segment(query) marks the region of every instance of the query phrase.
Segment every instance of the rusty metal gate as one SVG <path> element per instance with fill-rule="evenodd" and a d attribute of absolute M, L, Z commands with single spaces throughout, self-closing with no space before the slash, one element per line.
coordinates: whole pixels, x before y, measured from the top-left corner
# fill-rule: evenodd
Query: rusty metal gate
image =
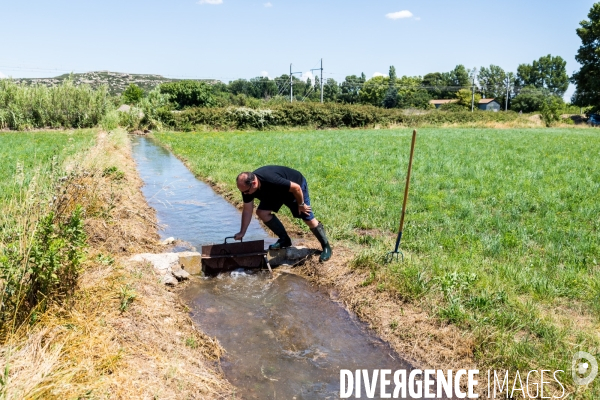
<path fill-rule="evenodd" d="M 259 268 L 268 265 L 267 258 L 267 252 L 264 248 L 264 240 L 257 240 L 245 242 L 226 243 L 228 239 L 233 239 L 233 237 L 226 237 L 223 244 L 210 245 L 202 246 L 202 262 L 203 272 L 207 273 L 216 272 L 241 268 Z"/>

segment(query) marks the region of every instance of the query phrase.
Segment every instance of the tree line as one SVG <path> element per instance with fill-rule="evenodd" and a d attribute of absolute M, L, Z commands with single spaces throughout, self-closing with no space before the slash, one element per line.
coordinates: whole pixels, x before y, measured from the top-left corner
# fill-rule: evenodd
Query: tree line
<path fill-rule="evenodd" d="M 391 66 L 387 76 L 377 76 L 367 79 L 364 73 L 346 76 L 341 83 L 330 77 L 321 84 L 319 77 L 304 80 L 285 74 L 275 78 L 259 77 L 233 80 L 228 83 L 218 82 L 212 84 L 198 81 L 186 80 L 164 83 L 157 90 L 169 96 L 176 109 L 190 107 L 259 106 L 265 103 L 290 102 L 290 85 L 293 92 L 293 101 L 320 102 L 322 86 L 324 102 L 348 104 L 365 104 L 387 108 L 408 108 L 427 109 L 432 107 L 430 99 L 455 99 L 456 103 L 446 106 L 446 108 L 470 108 L 473 96 L 476 104 L 480 98 L 493 98 L 510 109 L 525 112 L 539 111 L 545 102 L 563 103 L 562 98 L 569 84 L 569 78 L 566 72 L 566 62 L 559 56 L 546 55 L 528 64 L 520 64 L 515 74 L 495 65 L 485 67 L 468 69 L 463 65 L 458 65 L 451 71 L 429 73 L 423 76 L 397 76 L 395 67 Z M 132 83 L 121 96 L 125 103 L 134 104 L 144 97 L 144 91 Z"/>
<path fill-rule="evenodd" d="M 388 76 L 377 76 L 367 79 L 364 73 L 346 76 L 340 83 L 331 77 L 320 83 L 319 76 L 305 80 L 285 74 L 275 78 L 260 77 L 233 80 L 228 83 L 219 82 L 212 84 L 190 80 L 176 81 L 160 85 L 157 90 L 162 94 L 168 96 L 174 108 L 205 107 L 247 106 L 256 108 L 266 104 L 290 102 L 290 86 L 293 92 L 293 101 L 317 102 L 323 97 L 324 103 L 363 104 L 386 108 L 409 108 L 426 109 L 431 108 L 430 99 L 453 99 L 457 101 L 443 106 L 448 109 L 468 109 L 482 98 L 493 98 L 509 110 L 528 112 L 543 111 L 550 108 L 555 110 L 567 108 L 563 98 L 570 81 L 576 85 L 576 91 L 571 100 L 572 105 L 591 108 L 593 113 L 600 108 L 600 26 L 600 3 L 594 3 L 588 15 L 589 20 L 583 20 L 576 32 L 583 42 L 575 57 L 583 67 L 570 78 L 566 71 L 566 62 L 562 57 L 549 54 L 531 62 L 518 65 L 517 71 L 506 71 L 500 66 L 492 65 L 469 69 L 462 64 L 447 72 L 434 72 L 419 76 L 404 76 L 398 77 L 394 66 L 390 66 Z M 137 104 L 145 95 L 144 91 L 132 83 L 122 95 L 122 101 L 129 104 Z"/>

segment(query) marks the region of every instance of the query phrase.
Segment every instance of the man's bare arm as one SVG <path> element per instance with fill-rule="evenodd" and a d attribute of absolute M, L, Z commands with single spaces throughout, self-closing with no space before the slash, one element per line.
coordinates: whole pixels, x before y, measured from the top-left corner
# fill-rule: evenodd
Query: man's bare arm
<path fill-rule="evenodd" d="M 243 208 L 241 219 L 241 227 L 240 232 L 234 235 L 234 240 L 241 240 L 245 235 L 247 229 L 251 221 L 254 208 L 254 202 L 252 201 L 248 203 L 244 203 Z"/>
<path fill-rule="evenodd" d="M 312 208 L 308 205 L 304 204 L 304 199 L 301 187 L 297 184 L 294 182 L 290 182 L 290 188 L 289 192 L 291 192 L 296 200 L 296 201 L 298 205 L 298 209 L 300 213 L 310 213 L 311 209 Z"/>

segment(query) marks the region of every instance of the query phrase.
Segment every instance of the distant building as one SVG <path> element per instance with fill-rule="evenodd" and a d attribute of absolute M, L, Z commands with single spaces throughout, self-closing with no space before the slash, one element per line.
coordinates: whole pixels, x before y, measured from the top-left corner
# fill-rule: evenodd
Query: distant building
<path fill-rule="evenodd" d="M 445 104 L 457 102 L 459 100 L 455 99 L 441 99 L 439 100 L 430 100 L 429 103 L 434 105 L 436 109 L 441 107 L 441 106 Z"/>
<path fill-rule="evenodd" d="M 500 103 L 493 98 L 487 98 L 485 99 L 481 99 L 478 104 L 478 108 L 482 110 L 488 111 L 492 111 L 496 112 L 502 109 Z"/>
<path fill-rule="evenodd" d="M 493 98 L 486 99 L 481 99 L 478 104 L 478 109 L 486 111 L 492 111 L 496 112 L 501 110 L 501 104 Z M 442 105 L 450 103 L 454 103 L 458 101 L 457 99 L 435 99 L 428 102 L 434 105 L 436 109 L 441 107 Z"/>

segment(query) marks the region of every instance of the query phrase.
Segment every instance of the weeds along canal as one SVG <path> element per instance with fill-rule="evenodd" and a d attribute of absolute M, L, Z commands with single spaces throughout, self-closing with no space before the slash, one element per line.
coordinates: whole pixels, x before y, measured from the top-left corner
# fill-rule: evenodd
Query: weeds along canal
<path fill-rule="evenodd" d="M 227 352 L 221 363 L 226 377 L 238 390 L 241 397 L 247 399 L 339 399 L 340 385 L 340 370 L 375 369 L 410 370 L 410 365 L 399 357 L 389 345 L 370 332 L 366 326 L 334 300 L 325 290 L 312 286 L 301 277 L 287 273 L 276 273 L 272 279 L 268 273 L 251 270 L 238 270 L 213 277 L 194 278 L 181 295 L 192 311 L 192 319 L 208 334 L 217 338 Z M 160 237 L 175 237 L 198 247 L 204 244 L 222 243 L 224 237 L 232 235 L 240 229 L 240 212 L 193 175 L 175 156 L 148 138 L 132 136 L 133 154 L 139 173 L 145 184 L 142 190 L 148 202 L 156 211 L 159 223 L 165 227 Z M 268 235 L 254 219 L 249 228 L 245 240 L 269 239 Z M 380 394 L 377 387 L 375 399 Z"/>

